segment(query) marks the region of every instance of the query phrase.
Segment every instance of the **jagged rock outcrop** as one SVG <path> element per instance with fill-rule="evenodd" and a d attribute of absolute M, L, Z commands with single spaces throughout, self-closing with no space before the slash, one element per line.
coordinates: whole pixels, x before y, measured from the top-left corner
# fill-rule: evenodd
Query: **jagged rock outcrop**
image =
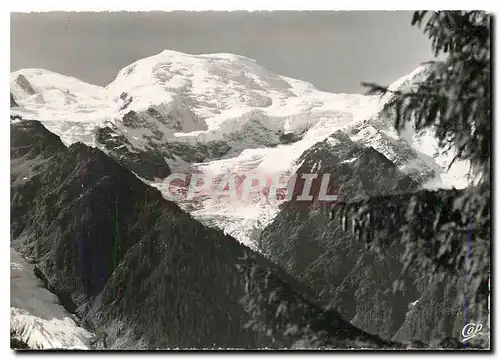
<path fill-rule="evenodd" d="M 241 258 L 248 255 L 256 256 L 259 271 L 264 271 L 271 280 L 285 283 L 291 294 L 283 302 L 292 309 L 299 293 L 317 313 L 325 310 L 316 305 L 309 289 L 290 277 L 263 257 L 253 252 L 222 232 L 204 227 L 176 205 L 163 199 L 159 191 L 146 185 L 130 172 L 97 149 L 78 143 L 66 148 L 56 135 L 49 132 L 37 121 L 17 120 L 11 124 L 11 246 L 35 263 L 49 287 L 61 294 L 66 294 L 76 307 L 76 313 L 89 328 L 106 333 L 109 348 L 228 348 L 290 347 L 297 339 L 284 334 L 273 343 L 268 336 L 245 326 L 253 317 L 241 303 L 248 282 L 237 268 Z M 366 335 L 332 312 L 338 327 L 349 326 L 348 336 L 336 335 L 343 344 Z M 372 346 L 387 344 L 376 337 L 370 337 Z M 357 346 L 367 345 L 362 340 Z"/>
<path fill-rule="evenodd" d="M 10 337 L 10 348 L 14 350 L 30 350 L 30 348 L 27 343 L 17 338 L 14 333 L 11 332 Z"/>
<path fill-rule="evenodd" d="M 16 107 L 19 105 L 16 102 L 12 93 L 10 93 L 10 107 Z"/>
<path fill-rule="evenodd" d="M 121 165 L 137 174 L 139 176 L 148 180 L 161 179 L 165 178 L 171 174 L 171 170 L 167 163 L 165 158 L 162 154 L 155 150 L 151 149 L 147 151 L 135 148 L 124 135 L 115 131 L 110 126 L 105 127 L 96 128 L 95 133 L 96 140 L 102 145 L 104 151 Z"/>
<path fill-rule="evenodd" d="M 354 324 L 369 332 L 376 333 L 385 338 L 390 339 L 405 320 L 408 305 L 419 294 L 411 284 L 403 291 L 394 294 L 390 291 L 402 268 L 399 262 L 397 249 L 393 249 L 393 254 L 385 259 L 367 252 L 363 243 L 356 242 L 350 234 L 342 232 L 340 221 L 329 221 L 329 207 L 324 208 L 320 205 L 310 207 L 302 205 L 298 202 L 285 203 L 282 210 L 271 224 L 262 232 L 260 241 L 267 257 L 285 267 L 288 272 L 313 288 L 325 303 L 329 303 Z M 331 180 L 335 185 L 342 200 L 361 198 L 372 195 L 406 191 L 418 185 L 408 176 L 403 174 L 384 156 L 371 148 L 366 148 L 353 142 L 343 132 L 338 131 L 304 153 L 299 161 L 304 161 L 296 173 L 301 174 L 310 173 L 331 174 Z"/>

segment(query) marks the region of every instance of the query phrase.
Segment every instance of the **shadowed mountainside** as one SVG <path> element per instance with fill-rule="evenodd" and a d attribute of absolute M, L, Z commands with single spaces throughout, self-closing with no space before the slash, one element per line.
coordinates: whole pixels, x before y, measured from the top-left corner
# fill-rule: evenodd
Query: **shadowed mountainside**
<path fill-rule="evenodd" d="M 405 246 L 399 241 L 401 237 L 396 228 L 386 227 L 381 223 L 378 227 L 386 233 L 386 243 L 390 244 L 383 253 L 368 249 L 364 241 L 359 241 L 352 232 L 343 231 L 343 219 L 338 216 L 330 218 L 330 206 L 316 204 L 310 207 L 298 206 L 296 202 L 283 204 L 282 210 L 271 224 L 262 231 L 258 244 L 265 255 L 272 261 L 283 266 L 288 273 L 314 289 L 321 301 L 338 310 L 342 317 L 351 321 L 353 325 L 383 338 L 401 341 L 419 340 L 432 345 L 444 338 L 460 338 L 465 316 L 464 294 L 465 274 L 457 274 L 455 281 L 430 278 L 417 269 L 404 272 Z M 303 154 L 297 174 L 312 173 L 332 174 L 341 201 L 354 202 L 373 196 L 393 196 L 397 198 L 398 194 L 409 193 L 418 189 L 421 179 L 417 176 L 403 174 L 390 160 L 372 148 L 353 143 L 343 132 L 338 131 Z M 482 314 L 470 303 L 468 312 L 471 320 Z M 391 210 L 391 203 L 381 202 L 379 207 L 380 215 Z M 362 231 L 364 226 L 360 223 L 353 230 Z M 443 202 L 442 207 L 453 208 L 451 204 Z M 356 226 L 354 222 L 347 225 Z"/>
<path fill-rule="evenodd" d="M 236 268 L 244 256 L 255 256 L 259 271 L 267 271 L 272 280 L 286 283 L 290 294 L 282 300 L 292 308 L 298 293 L 306 307 L 320 313 L 325 311 L 315 303 L 308 288 L 299 283 L 263 257 L 253 252 L 222 232 L 204 227 L 176 205 L 163 199 L 159 191 L 146 185 L 134 175 L 97 149 L 78 143 L 66 148 L 56 136 L 48 131 L 37 121 L 16 120 L 11 123 L 11 245 L 25 257 L 35 263 L 51 289 L 75 303 L 77 314 L 86 325 L 98 332 L 106 333 L 109 348 L 234 348 L 289 347 L 301 339 L 301 334 L 290 335 L 282 334 L 272 339 L 266 335 L 245 326 L 253 318 L 241 301 L 248 289 L 247 278 Z M 333 335 L 343 345 L 376 347 L 390 344 L 349 325 L 335 312 L 326 312 L 336 319 L 337 326 L 345 326 L 348 331 Z M 335 338 L 330 338 L 330 344 L 336 343 Z"/>

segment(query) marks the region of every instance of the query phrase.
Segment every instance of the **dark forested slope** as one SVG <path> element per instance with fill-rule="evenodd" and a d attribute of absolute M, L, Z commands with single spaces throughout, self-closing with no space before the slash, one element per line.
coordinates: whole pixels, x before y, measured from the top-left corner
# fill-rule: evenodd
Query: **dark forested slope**
<path fill-rule="evenodd" d="M 359 328 L 387 339 L 402 341 L 417 340 L 434 344 L 447 337 L 459 338 L 468 313 L 469 319 L 485 319 L 478 309 L 464 299 L 465 269 L 457 266 L 454 278 L 432 278 L 419 268 L 404 270 L 407 247 L 401 243 L 399 228 L 371 218 L 372 226 L 386 235 L 379 235 L 387 245 L 382 253 L 370 248 L 365 241 L 357 238 L 355 233 L 370 230 L 360 222 L 355 222 L 349 217 L 345 220 L 340 216 L 330 217 L 331 205 L 298 206 L 297 202 L 286 203 L 275 219 L 261 234 L 259 243 L 264 254 L 273 261 L 283 266 L 289 274 L 312 287 L 323 302 L 333 307 L 346 319 Z M 342 201 L 355 202 L 372 197 L 380 218 L 390 217 L 393 205 L 389 198 L 400 199 L 401 206 L 410 206 L 411 194 L 419 188 L 418 176 L 409 177 L 398 170 L 397 166 L 380 153 L 369 147 L 363 147 L 351 141 L 348 136 L 339 131 L 302 154 L 302 166 L 297 170 L 297 174 L 318 172 L 332 175 Z M 434 206 L 420 213 L 421 219 L 430 218 L 441 209 L 443 225 L 446 221 L 446 208 L 452 212 L 453 207 L 444 190 L 442 196 L 435 195 Z M 435 238 L 428 236 L 428 244 L 417 250 L 424 254 L 427 250 L 438 256 Z M 344 220 L 349 229 L 353 226 L 354 232 L 343 230 Z M 370 239 L 369 234 L 363 232 L 363 239 Z M 460 264 L 465 265 L 467 260 L 461 257 Z M 481 268 L 487 268 L 487 258 Z M 467 240 L 467 228 L 465 228 L 465 241 Z M 461 244 L 466 246 L 462 235 Z"/>

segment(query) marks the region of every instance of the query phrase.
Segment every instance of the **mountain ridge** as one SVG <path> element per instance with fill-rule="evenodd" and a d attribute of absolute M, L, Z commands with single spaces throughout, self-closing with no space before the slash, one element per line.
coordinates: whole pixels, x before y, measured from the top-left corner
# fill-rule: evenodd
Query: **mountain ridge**
<path fill-rule="evenodd" d="M 404 172 L 423 180 L 434 188 L 466 185 L 467 166 L 458 162 L 446 173 L 451 157 L 439 155 L 432 133 L 427 132 L 398 134 L 392 127 L 392 119 L 381 113 L 382 106 L 391 98 L 353 94 L 332 94 L 317 90 L 311 84 L 275 74 L 262 67 L 254 60 L 231 54 L 192 55 L 167 50 L 128 65 L 121 70 L 114 81 L 104 88 L 97 89 L 64 76 L 61 89 L 57 89 L 54 73 L 46 74 L 39 70 L 21 71 L 11 73 L 11 91 L 18 106 L 11 108 L 11 115 L 40 120 L 51 131 L 60 136 L 66 145 L 81 142 L 102 150 L 153 186 L 165 191 L 162 180 L 172 172 L 183 172 L 190 168 L 214 178 L 228 172 L 238 175 L 251 171 L 267 176 L 290 176 L 298 167 L 301 154 L 340 128 L 355 141 L 375 149 L 396 163 Z M 253 246 L 255 228 L 260 228 L 259 222 L 269 223 L 278 211 L 277 205 L 258 202 L 225 204 L 205 200 L 191 214 L 206 223 L 224 230 L 245 244 Z M 413 82 L 425 77 L 424 66 L 392 83 L 391 89 L 410 89 Z M 21 74 L 35 94 L 30 91 L 21 98 L 17 79 Z M 191 210 L 191 204 L 180 202 L 181 207 Z"/>
<path fill-rule="evenodd" d="M 273 281 L 286 285 L 288 297 L 282 299 L 285 305 L 294 308 L 296 302 L 301 309 L 334 319 L 341 329 L 331 332 L 326 340 L 346 346 L 379 346 L 391 344 L 356 328 L 341 318 L 335 311 L 322 309 L 307 288 L 263 257 L 222 232 L 205 227 L 173 203 L 162 198 L 159 191 L 143 183 L 133 174 L 100 151 L 80 143 L 65 147 L 58 137 L 45 129 L 39 121 L 16 120 L 11 122 L 12 193 L 11 212 L 11 246 L 34 263 L 51 288 L 71 299 L 76 304 L 76 312 L 87 326 L 107 335 L 107 344 L 111 349 L 192 348 L 238 348 L 289 347 L 302 339 L 306 330 L 298 329 L 292 334 L 282 333 L 273 339 L 245 326 L 252 318 L 241 302 L 247 285 L 257 289 Z M 258 271 L 265 273 L 265 283 L 249 283 L 237 269 L 240 259 L 249 256 L 254 259 Z M 23 329 L 24 320 L 16 313 L 14 319 L 21 323 L 12 330 Z M 282 321 L 291 321 L 296 314 L 282 316 Z M 22 338 L 31 344 L 32 339 L 28 336 Z"/>

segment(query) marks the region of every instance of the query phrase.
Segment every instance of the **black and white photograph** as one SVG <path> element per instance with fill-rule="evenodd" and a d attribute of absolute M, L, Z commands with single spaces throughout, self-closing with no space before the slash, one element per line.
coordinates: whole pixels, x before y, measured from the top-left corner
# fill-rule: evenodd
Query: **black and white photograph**
<path fill-rule="evenodd" d="M 53 351 L 206 351 L 491 352 L 492 204 L 492 72 L 491 65 L 494 13 L 486 10 L 337 10 L 179 11 L 19 11 L 10 13 L 10 135 L 10 185 L 10 248 L 10 320 L 10 347 L 14 353 Z"/>

